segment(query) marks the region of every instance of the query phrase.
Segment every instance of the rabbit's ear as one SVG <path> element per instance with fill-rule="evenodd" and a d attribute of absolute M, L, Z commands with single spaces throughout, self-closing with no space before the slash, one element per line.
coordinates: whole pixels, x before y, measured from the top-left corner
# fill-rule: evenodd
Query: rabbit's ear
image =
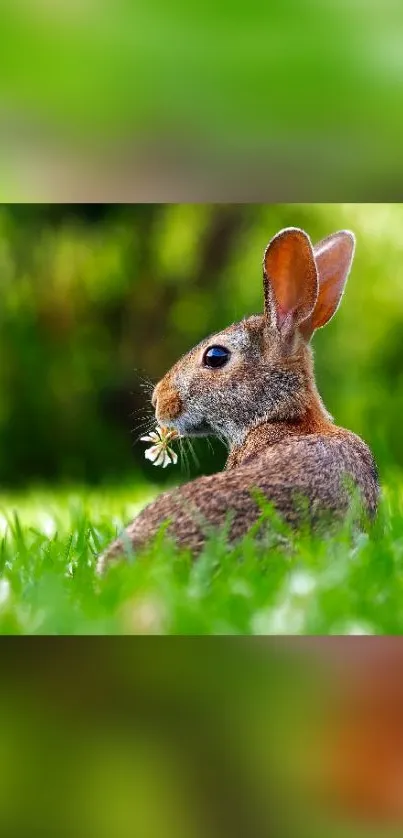
<path fill-rule="evenodd" d="M 319 278 L 319 290 L 317 302 L 311 317 L 300 327 L 305 337 L 308 341 L 315 330 L 322 327 L 333 317 L 339 306 L 354 256 L 355 244 L 355 236 L 349 231 L 339 231 L 320 241 L 314 248 L 314 252 Z"/>
<path fill-rule="evenodd" d="M 318 291 L 318 277 L 316 264 L 311 243 L 307 234 L 298 228 L 288 228 L 281 231 L 274 237 L 266 248 L 263 265 L 264 271 L 264 282 L 265 314 L 271 324 L 275 324 L 280 332 L 284 335 L 288 335 L 312 314 L 317 301 Z"/>

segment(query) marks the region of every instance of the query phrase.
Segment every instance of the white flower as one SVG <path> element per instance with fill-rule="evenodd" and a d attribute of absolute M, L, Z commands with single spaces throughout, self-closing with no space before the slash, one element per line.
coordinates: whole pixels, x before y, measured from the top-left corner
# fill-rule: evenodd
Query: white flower
<path fill-rule="evenodd" d="M 165 468 L 171 463 L 175 465 L 178 460 L 178 456 L 174 450 L 170 447 L 170 443 L 179 436 L 178 432 L 172 429 L 157 426 L 155 430 L 151 432 L 147 435 L 140 438 L 142 442 L 151 442 L 154 444 L 145 451 L 145 458 L 151 461 L 154 466 L 161 466 Z"/>

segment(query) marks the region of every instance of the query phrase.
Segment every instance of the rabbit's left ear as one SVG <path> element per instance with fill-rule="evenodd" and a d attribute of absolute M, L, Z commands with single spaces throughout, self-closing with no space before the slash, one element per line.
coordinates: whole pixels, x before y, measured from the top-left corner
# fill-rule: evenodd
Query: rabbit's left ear
<path fill-rule="evenodd" d="M 278 233 L 271 241 L 265 251 L 263 264 L 264 278 L 265 314 L 270 323 L 275 325 L 280 333 L 284 336 L 288 336 L 293 333 L 295 329 L 313 313 L 318 296 L 318 274 L 314 255 L 310 239 L 305 232 L 297 228 L 286 228 Z"/>

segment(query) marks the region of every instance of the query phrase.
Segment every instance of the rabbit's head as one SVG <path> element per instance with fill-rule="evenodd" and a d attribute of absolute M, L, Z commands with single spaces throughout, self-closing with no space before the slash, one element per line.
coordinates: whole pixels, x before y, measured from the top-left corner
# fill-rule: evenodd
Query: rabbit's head
<path fill-rule="evenodd" d="M 303 415 L 316 391 L 312 369 L 312 360 L 309 342 L 314 331 L 327 323 L 338 307 L 354 255 L 354 235 L 346 231 L 337 232 L 313 247 L 307 234 L 300 229 L 288 228 L 278 233 L 267 246 L 263 261 L 264 314 L 249 317 L 204 340 L 178 361 L 157 385 L 152 398 L 158 424 L 175 428 L 181 435 L 191 436 L 217 434 L 232 444 L 241 444 L 249 429 L 265 421 L 297 421 Z"/>

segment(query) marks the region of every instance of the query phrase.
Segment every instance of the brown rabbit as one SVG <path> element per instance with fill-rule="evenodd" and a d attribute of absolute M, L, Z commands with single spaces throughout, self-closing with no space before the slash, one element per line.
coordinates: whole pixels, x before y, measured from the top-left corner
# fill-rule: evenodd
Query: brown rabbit
<path fill-rule="evenodd" d="M 260 490 L 289 524 L 297 525 L 302 512 L 295 498 L 306 498 L 312 524 L 318 521 L 323 510 L 336 519 L 341 519 L 349 507 L 351 497 L 345 478 L 358 488 L 367 514 L 372 517 L 376 511 L 379 488 L 375 463 L 368 447 L 357 435 L 335 425 L 324 407 L 315 384 L 310 338 L 315 330 L 325 325 L 337 310 L 353 259 L 355 238 L 348 230 L 334 233 L 313 247 L 307 234 L 300 229 L 288 228 L 279 232 L 266 247 L 263 264 L 264 314 L 247 318 L 204 340 L 176 363 L 155 388 L 152 399 L 158 424 L 174 428 L 183 436 L 218 435 L 228 442 L 229 454 L 224 472 L 199 478 L 163 494 L 147 506 L 127 528 L 122 540 L 116 540 L 98 560 L 98 571 L 102 572 L 108 562 L 123 553 L 125 540 L 136 550 L 154 536 L 163 522 L 169 521 L 168 532 L 180 545 L 188 547 L 196 554 L 202 547 L 209 527 L 223 525 L 231 510 L 230 539 L 235 540 L 242 536 L 259 517 L 260 510 L 254 490 Z"/>

